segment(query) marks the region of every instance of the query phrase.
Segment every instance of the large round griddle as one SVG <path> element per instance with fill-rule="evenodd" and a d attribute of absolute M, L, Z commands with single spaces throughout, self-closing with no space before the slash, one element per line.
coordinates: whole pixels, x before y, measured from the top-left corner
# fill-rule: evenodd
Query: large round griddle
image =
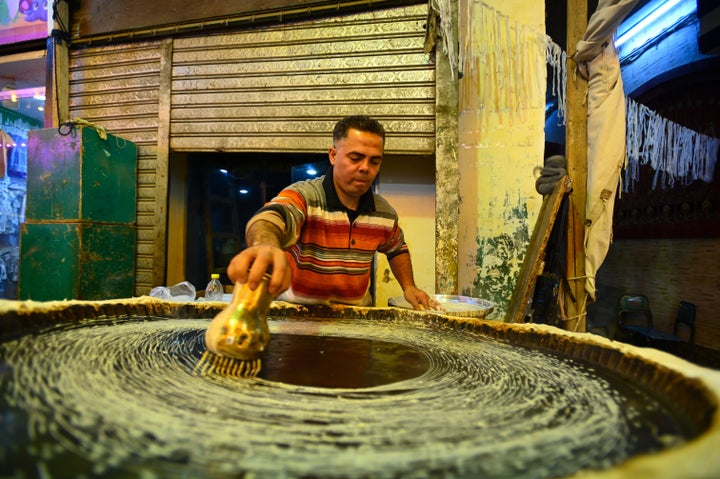
<path fill-rule="evenodd" d="M 192 372 L 204 349 L 203 336 L 215 309 L 153 303 L 141 316 L 136 308 L 113 306 L 115 314 L 91 314 L 88 320 L 73 312 L 71 320 L 31 320 L 42 332 L 16 331 L 0 345 L 0 412 L 0 453 L 5 474 L 40 471 L 123 477 L 183 477 L 489 477 L 536 478 L 557 477 L 584 471 L 612 469 L 638 455 L 682 447 L 710 426 L 713 402 L 703 403 L 704 388 L 677 377 L 697 403 L 690 409 L 664 390 L 674 374 L 669 373 L 659 391 L 651 388 L 653 380 L 633 378 L 632 368 L 643 377 L 641 365 L 593 347 L 586 353 L 574 354 L 563 337 L 544 332 L 533 345 L 522 329 L 476 321 L 388 309 L 273 309 L 270 324 L 272 338 L 259 377 L 246 380 Z M 602 366 L 595 360 L 602 355 L 612 365 Z"/>

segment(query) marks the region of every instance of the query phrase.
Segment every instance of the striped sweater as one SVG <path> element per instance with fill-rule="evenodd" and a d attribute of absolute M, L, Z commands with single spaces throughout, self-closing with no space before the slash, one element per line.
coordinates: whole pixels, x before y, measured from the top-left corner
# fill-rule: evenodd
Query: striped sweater
<path fill-rule="evenodd" d="M 409 253 L 395 211 L 386 200 L 370 191 L 361 197 L 358 207 L 357 216 L 351 224 L 348 210 L 339 200 L 332 179 L 332 169 L 326 176 L 293 184 L 286 188 L 258 211 L 248 224 L 248 228 L 259 219 L 271 222 L 283 230 L 282 246 L 286 251 L 292 272 L 292 282 L 290 288 L 279 299 L 299 303 L 320 303 L 337 302 L 359 305 L 369 305 L 371 301 L 369 290 L 371 267 L 376 251 L 386 254 L 389 259 L 399 254 Z"/>

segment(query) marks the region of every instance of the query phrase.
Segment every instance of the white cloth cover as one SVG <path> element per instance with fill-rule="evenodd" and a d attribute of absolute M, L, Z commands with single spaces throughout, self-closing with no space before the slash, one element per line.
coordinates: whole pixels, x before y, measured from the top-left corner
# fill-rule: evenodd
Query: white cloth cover
<path fill-rule="evenodd" d="M 588 100 L 587 183 L 585 237 L 585 267 L 586 281 L 585 288 L 592 301 L 596 299 L 595 275 L 607 255 L 612 238 L 612 223 L 615 198 L 620 182 L 620 175 L 625 162 L 626 144 L 625 99 L 618 57 L 613 43 L 611 40 L 602 50 L 600 54 L 588 63 Z"/>
<path fill-rule="evenodd" d="M 587 62 L 600 55 L 603 45 L 613 38 L 615 32 L 626 16 L 631 12 L 638 2 L 638 0 L 600 0 L 598 6 L 588 22 L 587 28 L 582 40 L 577 45 L 574 57 L 578 64 L 582 62 Z"/>
<path fill-rule="evenodd" d="M 588 80 L 587 167 L 586 223 L 585 232 L 585 270 L 586 278 L 585 289 L 592 301 L 596 299 L 595 275 L 607 255 L 612 238 L 612 221 L 615 197 L 620 183 L 620 175 L 626 159 L 626 122 L 625 99 L 618 55 L 613 40 L 614 32 L 627 14 L 633 9 L 638 0 L 600 0 L 597 8 L 591 17 L 583 40 L 578 43 L 575 58 Z"/>

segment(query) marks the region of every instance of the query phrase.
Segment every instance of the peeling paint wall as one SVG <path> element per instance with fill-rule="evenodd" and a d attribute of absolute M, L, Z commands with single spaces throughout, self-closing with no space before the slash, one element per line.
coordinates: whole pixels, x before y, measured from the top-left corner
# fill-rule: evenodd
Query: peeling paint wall
<path fill-rule="evenodd" d="M 441 22 L 446 26 L 444 36 L 453 40 L 448 42 L 448 47 L 436 48 L 436 124 L 435 177 L 436 194 L 435 203 L 435 292 L 441 294 L 458 295 L 458 224 L 460 199 L 459 192 L 459 182 L 460 174 L 457 151 L 458 147 L 458 97 L 457 50 L 449 47 L 457 44 L 458 0 L 446 0 L 448 10 Z"/>
<path fill-rule="evenodd" d="M 534 167 L 542 166 L 544 146 L 544 111 L 546 76 L 545 63 L 544 2 L 461 0 L 459 4 L 459 28 L 462 77 L 459 84 L 458 161 L 460 172 L 460 203 L 458 242 L 458 281 L 461 294 L 492 300 L 497 305 L 492 317 L 496 319 L 504 318 L 542 201 L 535 189 Z"/>

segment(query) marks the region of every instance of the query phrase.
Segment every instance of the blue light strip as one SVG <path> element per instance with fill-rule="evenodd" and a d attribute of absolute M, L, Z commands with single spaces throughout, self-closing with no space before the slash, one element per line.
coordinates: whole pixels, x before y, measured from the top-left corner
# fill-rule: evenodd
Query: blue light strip
<path fill-rule="evenodd" d="M 619 34 L 616 40 L 615 44 L 617 48 L 621 48 L 624 44 L 643 44 L 657 36 L 665 29 L 671 26 L 683 17 L 695 11 L 696 7 L 696 2 L 688 0 L 661 0 L 654 3 L 654 5 L 642 10 L 622 23 L 618 29 Z"/>

